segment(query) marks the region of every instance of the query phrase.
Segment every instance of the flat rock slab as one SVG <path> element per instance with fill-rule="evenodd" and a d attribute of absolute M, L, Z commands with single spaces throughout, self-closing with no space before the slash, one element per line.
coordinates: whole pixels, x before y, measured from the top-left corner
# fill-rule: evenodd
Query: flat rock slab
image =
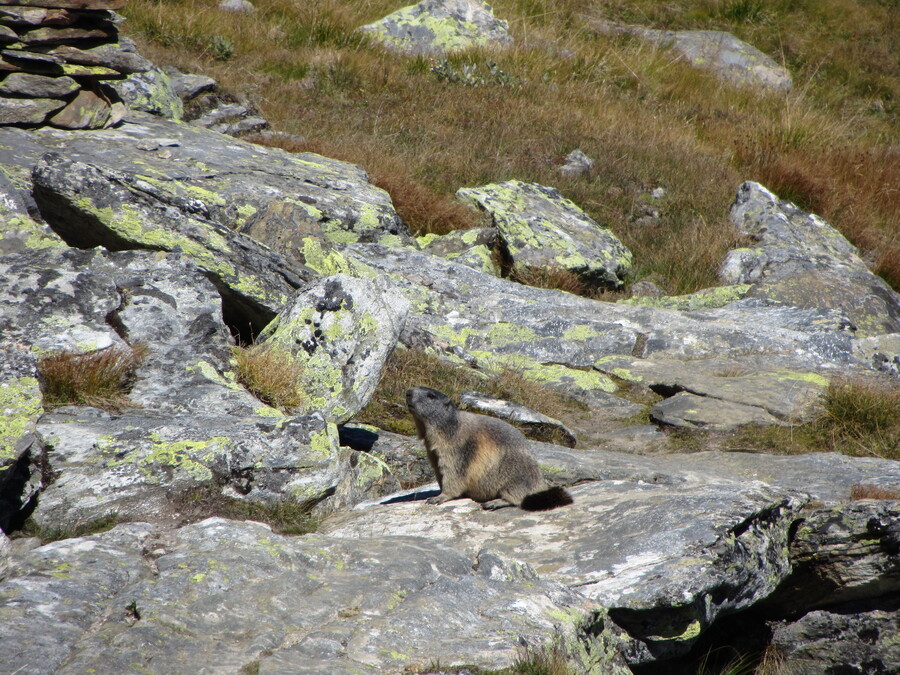
<path fill-rule="evenodd" d="M 657 656 L 671 655 L 690 644 L 719 614 L 739 610 L 767 598 L 788 575 L 787 532 L 810 497 L 828 504 L 847 500 L 853 483 L 900 484 L 900 464 L 886 460 L 856 459 L 834 454 L 781 457 L 721 453 L 644 457 L 616 453 L 567 451 L 542 444 L 531 444 L 548 479 L 570 486 L 575 505 L 536 515 L 512 508 L 486 512 L 467 499 L 436 507 L 418 500 L 437 492 L 437 484 L 384 499 L 380 504 L 360 504 L 353 512 L 337 515 L 325 522 L 323 531 L 331 536 L 414 535 L 440 541 L 462 552 L 478 550 L 488 543 L 504 556 L 530 564 L 542 577 L 563 582 L 612 610 L 610 615 Z M 638 662 L 647 657 L 636 652 L 632 657 Z"/>
<path fill-rule="evenodd" d="M 718 430 L 728 430 L 749 424 L 768 425 L 778 424 L 778 420 L 761 408 L 692 394 L 685 392 L 679 393 L 653 405 L 650 411 L 650 418 L 657 424 L 687 428 L 698 428 Z"/>
<path fill-rule="evenodd" d="M 686 479 L 676 484 L 610 481 L 570 487 L 574 505 L 536 515 L 511 508 L 488 512 L 469 500 L 459 500 L 438 508 L 420 501 L 390 504 L 337 516 L 323 527 L 330 536 L 361 537 L 369 534 L 425 537 L 470 553 L 488 545 L 504 556 L 530 564 L 542 577 L 566 584 L 611 610 L 611 617 L 658 657 L 685 651 L 722 611 L 737 611 L 767 596 L 788 572 L 788 560 L 778 552 L 785 550 L 788 528 L 805 500 L 761 484 L 723 480 L 707 474 L 702 480 Z M 741 569 L 739 581 L 724 569 Z"/>
<path fill-rule="evenodd" d="M 806 361 L 786 356 L 735 356 L 731 358 L 713 358 L 687 361 L 668 359 L 604 359 L 596 366 L 605 372 L 646 385 L 664 396 L 678 395 L 676 400 L 667 399 L 654 407 L 661 416 L 687 414 L 692 405 L 705 411 L 697 414 L 696 427 L 705 419 L 719 428 L 726 423 L 729 409 L 735 416 L 734 426 L 750 422 L 770 423 L 800 419 L 815 409 L 820 395 L 828 388 L 829 378 L 837 374 L 825 369 L 807 368 Z M 725 418 L 715 423 L 717 401 L 722 402 L 721 416 Z M 691 394 L 695 398 L 688 399 L 685 394 Z M 700 401 L 700 397 L 711 400 Z"/>
<path fill-rule="evenodd" d="M 512 665 L 524 643 L 540 647 L 555 633 L 569 640 L 587 613 L 582 596 L 556 583 L 539 579 L 525 566 L 506 562 L 488 550 L 469 557 L 441 544 L 413 537 L 372 537 L 354 541 L 315 535 L 284 538 L 260 523 L 211 519 L 160 535 L 145 524 L 122 525 L 106 533 L 49 544 L 12 558 L 13 573 L 0 586 L 0 619 L 5 631 L 0 646 L 0 663 L 28 675 L 127 671 L 137 664 L 148 673 L 203 672 L 212 663 L 224 672 L 295 673 L 396 673 L 438 662 L 496 668 Z M 596 654 L 595 663 L 602 673 L 628 673 L 622 661 Z"/>
<path fill-rule="evenodd" d="M 442 55 L 471 47 L 506 46 L 512 43 L 507 22 L 495 17 L 491 6 L 479 0 L 424 0 L 418 4 L 404 7 L 378 21 L 360 28 L 386 47 L 408 55 Z"/>

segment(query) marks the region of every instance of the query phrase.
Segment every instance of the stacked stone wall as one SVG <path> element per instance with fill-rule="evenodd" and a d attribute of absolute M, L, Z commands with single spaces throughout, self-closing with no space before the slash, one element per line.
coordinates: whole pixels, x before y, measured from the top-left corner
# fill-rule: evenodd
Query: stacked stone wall
<path fill-rule="evenodd" d="M 15 125 L 25 127 L 52 126 L 69 129 L 104 128 L 118 123 L 126 113 L 126 107 L 109 83 L 133 73 L 147 71 L 152 65 L 138 54 L 133 42 L 118 35 L 118 24 L 124 19 L 114 11 L 124 7 L 124 0 L 0 0 L 0 125 Z"/>

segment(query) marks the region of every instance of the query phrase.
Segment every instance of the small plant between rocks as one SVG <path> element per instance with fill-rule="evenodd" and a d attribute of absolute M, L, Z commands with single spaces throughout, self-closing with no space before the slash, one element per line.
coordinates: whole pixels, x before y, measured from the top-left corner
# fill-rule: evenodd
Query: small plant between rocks
<path fill-rule="evenodd" d="M 235 360 L 238 381 L 263 402 L 283 412 L 289 411 L 299 406 L 304 401 L 297 384 L 303 371 L 302 365 L 286 350 L 268 343 L 259 343 L 246 347 L 234 347 L 232 352 Z"/>
<path fill-rule="evenodd" d="M 51 408 L 69 405 L 85 405 L 116 412 L 133 405 L 128 399 L 127 395 L 133 384 L 136 370 L 147 357 L 149 349 L 141 344 L 124 347 L 115 345 L 99 350 L 83 353 L 68 351 L 55 352 L 40 359 L 37 366 L 45 407 Z"/>
<path fill-rule="evenodd" d="M 313 503 L 306 501 L 283 500 L 269 504 L 235 499 L 222 494 L 218 485 L 208 485 L 193 489 L 174 498 L 178 511 L 187 522 L 195 522 L 212 516 L 238 520 L 252 520 L 268 524 L 275 533 L 283 535 L 299 535 L 316 532 L 320 519 L 312 515 Z"/>
<path fill-rule="evenodd" d="M 35 537 L 40 539 L 45 544 L 66 539 L 81 537 L 101 533 L 110 530 L 120 523 L 120 518 L 116 512 L 93 520 L 75 523 L 65 528 L 55 528 L 41 527 L 31 518 L 27 519 L 22 527 L 10 534 L 10 538 L 22 538 Z"/>

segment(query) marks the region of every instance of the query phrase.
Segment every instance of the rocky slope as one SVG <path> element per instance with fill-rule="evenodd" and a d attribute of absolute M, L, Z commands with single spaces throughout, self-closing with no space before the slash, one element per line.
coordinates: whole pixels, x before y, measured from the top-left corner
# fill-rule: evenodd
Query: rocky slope
<path fill-rule="evenodd" d="M 900 502 L 849 498 L 853 486 L 900 489 L 900 463 L 828 454 L 780 457 L 741 453 L 652 454 L 666 443 L 660 428 L 793 424 L 811 415 L 830 378 L 841 375 L 900 377 L 900 295 L 868 271 L 853 247 L 826 223 L 751 182 L 737 187 L 731 221 L 755 243 L 722 261 L 722 287 L 687 296 L 604 302 L 512 282 L 492 263 L 569 266 L 596 284 L 617 287 L 632 255 L 550 186 L 516 183 L 467 187 L 460 194 L 487 212 L 491 228 L 418 242 L 361 168 L 309 153 L 294 155 L 146 113 L 133 112 L 116 128 L 88 131 L 0 129 L 0 526 L 0 585 L 0 665 L 16 673 L 153 672 L 366 673 L 433 672 L 453 665 L 504 668 L 528 650 L 556 645 L 578 672 L 690 672 L 702 654 L 725 643 L 755 654 L 768 647 L 798 672 L 890 673 L 900 665 Z M 538 515 L 510 508 L 488 513 L 467 499 L 429 506 L 431 472 L 418 441 L 351 423 L 370 397 L 392 350 L 413 347 L 480 370 L 504 363 L 581 401 L 616 433 L 575 438 L 572 449 L 533 443 L 546 478 L 571 490 L 574 505 Z M 129 397 L 135 405 L 115 413 L 86 406 L 43 407 L 37 360 L 60 349 L 84 353 L 146 345 Z M 305 364 L 304 404 L 288 416 L 256 399 L 238 383 L 230 347 L 252 337 L 281 346 Z M 211 493 L 253 505 L 305 504 L 324 520 L 316 534 L 291 537 L 251 520 L 224 519 L 195 496 Z M 626 426 L 641 406 L 619 396 L 628 381 L 644 384 L 664 397 L 649 410 L 656 426 Z M 47 540 L 16 535 L 28 518 Z M 80 537 L 64 536 L 102 522 L 113 529 Z"/>

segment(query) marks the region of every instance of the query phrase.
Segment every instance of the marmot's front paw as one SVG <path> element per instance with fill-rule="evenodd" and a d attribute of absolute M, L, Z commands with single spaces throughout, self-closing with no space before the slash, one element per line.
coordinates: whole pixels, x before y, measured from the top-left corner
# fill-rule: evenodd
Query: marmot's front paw
<path fill-rule="evenodd" d="M 432 505 L 440 504 L 446 501 L 447 500 L 443 498 L 439 495 L 437 496 L 431 497 L 425 500 L 427 504 L 434 504 Z"/>

